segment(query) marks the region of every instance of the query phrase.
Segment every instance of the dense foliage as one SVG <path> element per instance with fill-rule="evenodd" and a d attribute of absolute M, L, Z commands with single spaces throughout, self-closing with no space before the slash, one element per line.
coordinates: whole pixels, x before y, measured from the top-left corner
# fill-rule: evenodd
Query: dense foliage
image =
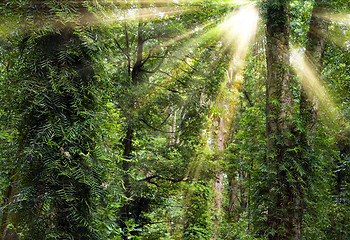
<path fill-rule="evenodd" d="M 349 36 L 349 5 L 347 1 L 299 0 L 227 1 L 206 0 L 180 1 L 9 1 L 0 2 L 0 161 L 0 239 L 270 239 L 350 239 L 350 125 Z"/>

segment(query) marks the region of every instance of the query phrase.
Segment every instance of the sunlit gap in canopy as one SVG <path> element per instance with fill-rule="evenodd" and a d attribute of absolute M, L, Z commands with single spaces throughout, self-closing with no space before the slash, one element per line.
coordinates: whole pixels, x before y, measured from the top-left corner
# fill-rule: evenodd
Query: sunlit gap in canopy
<path fill-rule="evenodd" d="M 315 107 L 321 110 L 326 113 L 330 121 L 329 123 L 331 127 L 337 127 L 333 125 L 337 122 L 337 121 L 341 115 L 339 110 L 334 103 L 331 95 L 327 92 L 326 87 L 322 85 L 318 71 L 317 67 L 312 64 L 312 60 L 305 57 L 303 49 L 297 47 L 293 47 L 292 51 L 291 62 L 293 68 L 300 80 L 302 86 L 306 93 L 308 97 L 315 105 Z"/>
<path fill-rule="evenodd" d="M 255 4 L 253 3 L 249 3 L 232 12 L 224 21 L 221 25 L 218 26 L 219 33 L 222 37 L 224 47 L 232 56 L 231 60 L 225 81 L 223 82 L 215 104 L 223 109 L 223 116 L 221 116 L 222 120 L 219 127 L 219 131 L 223 131 L 225 132 L 229 130 L 231 126 L 237 100 L 241 85 L 243 82 L 243 71 L 246 64 L 246 57 L 250 46 L 255 37 L 257 31 L 259 19 L 259 14 Z M 221 141 L 225 141 L 222 138 Z"/>
<path fill-rule="evenodd" d="M 223 119 L 218 126 L 219 131 L 228 132 L 230 127 L 241 84 L 243 81 L 243 72 L 245 65 L 245 60 L 250 46 L 255 37 L 258 25 L 259 19 L 258 11 L 255 5 L 249 1 L 250 2 L 229 14 L 220 25 L 208 32 L 207 36 L 202 36 L 203 39 L 212 37 L 213 33 L 220 38 L 223 46 L 221 55 L 228 54 L 232 56 L 228 70 L 225 78 L 221 85 L 218 96 L 213 104 L 222 110 L 220 118 Z M 218 141 L 212 136 L 213 130 L 213 124 L 214 118 L 212 121 L 208 121 L 208 125 L 202 134 L 202 142 L 207 146 L 206 148 L 213 151 L 218 148 L 220 144 L 219 141 L 223 144 L 224 138 Z M 196 179 L 200 173 L 204 163 L 200 156 L 195 156 L 191 162 L 187 171 L 187 176 L 193 179 Z M 220 55 L 216 61 L 220 59 Z M 244 1 L 242 2 L 247 3 L 248 1 Z"/>
<path fill-rule="evenodd" d="M 217 62 L 227 51 L 232 57 L 226 77 L 221 85 L 218 96 L 213 104 L 215 104 L 223 110 L 220 122 L 218 127 L 219 133 L 216 134 L 220 136 L 222 131 L 224 132 L 228 132 L 230 127 L 239 91 L 240 86 L 243 81 L 243 71 L 245 64 L 245 60 L 249 47 L 253 40 L 256 33 L 259 19 L 259 15 L 255 5 L 250 2 L 252 1 L 231 1 L 231 3 L 236 4 L 239 2 L 245 5 L 238 9 L 240 10 L 235 10 L 224 19 L 223 23 L 213 29 L 205 36 L 202 38 L 212 37 L 213 33 L 220 37 L 223 45 L 221 56 L 217 57 Z M 208 121 L 206 129 L 203 130 L 202 135 L 202 144 L 206 145 L 206 148 L 210 150 L 214 153 L 214 149 L 224 148 L 220 145 L 224 144 L 224 139 L 214 139 L 213 132 L 214 131 L 213 127 L 214 116 L 211 116 L 211 121 Z M 192 179 L 197 179 L 204 165 L 206 164 L 200 152 L 194 156 L 187 170 L 186 176 Z M 190 190 L 185 199 L 185 205 L 191 197 L 192 193 Z"/>

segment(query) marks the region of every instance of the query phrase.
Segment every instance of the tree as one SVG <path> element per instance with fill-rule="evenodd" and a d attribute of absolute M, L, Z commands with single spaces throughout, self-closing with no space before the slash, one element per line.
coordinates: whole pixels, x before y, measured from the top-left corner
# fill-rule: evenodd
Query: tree
<path fill-rule="evenodd" d="M 101 179 L 99 172 L 98 155 L 96 147 L 99 138 L 97 134 L 98 128 L 95 121 L 94 113 L 98 108 L 98 101 L 95 94 L 97 83 L 94 79 L 94 53 L 84 39 L 92 36 L 86 21 L 89 14 L 84 4 L 68 3 L 61 5 L 56 1 L 49 4 L 39 3 L 30 3 L 18 6 L 21 13 L 27 16 L 29 23 L 26 27 L 33 31 L 20 35 L 17 45 L 19 56 L 13 70 L 17 75 L 15 80 L 19 90 L 15 98 L 18 102 L 16 109 L 18 117 L 16 143 L 19 147 L 16 152 L 15 174 L 19 181 L 17 207 L 20 213 L 16 217 L 25 239 L 50 239 L 55 238 L 96 239 L 97 235 L 94 229 L 92 216 L 93 202 L 95 197 L 100 193 Z M 73 16 L 68 20 L 59 18 L 59 13 L 63 13 L 69 10 L 75 12 L 77 16 Z"/>
<path fill-rule="evenodd" d="M 293 106 L 291 86 L 291 79 L 289 71 L 290 62 L 289 47 L 289 0 L 279 0 L 277 1 L 267 1 L 266 6 L 267 43 L 266 47 L 267 71 L 266 99 L 267 149 L 267 159 L 270 172 L 269 193 L 271 198 L 268 204 L 268 216 L 267 223 L 269 227 L 268 235 L 270 240 L 277 239 L 291 239 L 296 235 L 295 214 L 295 205 L 296 197 L 293 184 L 288 176 L 294 156 L 291 150 L 296 147 L 294 127 L 292 122 Z"/>

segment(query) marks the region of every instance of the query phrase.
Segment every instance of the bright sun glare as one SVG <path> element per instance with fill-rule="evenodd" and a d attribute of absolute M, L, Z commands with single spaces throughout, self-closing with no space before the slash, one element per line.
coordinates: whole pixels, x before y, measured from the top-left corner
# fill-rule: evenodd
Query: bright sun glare
<path fill-rule="evenodd" d="M 250 46 L 255 37 L 259 20 L 259 13 L 254 3 L 250 3 L 234 11 L 226 18 L 222 24 L 218 26 L 219 32 L 222 36 L 224 47 L 232 53 L 232 58 L 230 63 L 230 67 L 227 71 L 227 79 L 223 85 L 224 89 L 221 90 L 221 100 L 218 99 L 219 104 L 225 106 L 224 117 L 226 122 L 225 127 L 222 131 L 227 131 L 230 127 L 233 114 L 237 100 L 240 87 L 244 80 L 242 75 L 246 62 L 245 60 Z M 230 94 L 225 94 L 222 92 L 227 92 Z"/>
<path fill-rule="evenodd" d="M 226 76 L 220 88 L 218 96 L 213 104 L 216 105 L 220 112 L 222 111 L 222 115 L 218 121 L 218 126 L 216 126 L 218 131 L 218 139 L 214 139 L 211 135 L 213 131 L 213 124 L 208 124 L 207 129 L 203 133 L 203 139 L 206 139 L 206 143 L 211 150 L 219 149 L 223 150 L 224 139 L 231 126 L 241 84 L 243 83 L 243 72 L 245 65 L 245 61 L 249 48 L 253 41 L 257 30 L 259 19 L 258 11 L 255 5 L 251 3 L 247 4 L 247 1 L 241 1 L 245 4 L 231 13 L 224 19 L 223 23 L 216 27 L 213 31 L 220 36 L 223 46 L 223 51 L 227 50 L 232 57 L 230 63 Z M 198 176 L 203 162 L 198 162 L 195 158 L 188 171 L 188 174 L 192 174 L 195 179 Z M 216 121 L 214 118 L 212 121 Z"/>

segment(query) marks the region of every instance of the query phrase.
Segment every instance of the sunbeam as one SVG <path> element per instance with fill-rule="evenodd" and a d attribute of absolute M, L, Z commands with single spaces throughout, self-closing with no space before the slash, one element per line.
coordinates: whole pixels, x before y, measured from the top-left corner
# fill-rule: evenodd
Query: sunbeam
<path fill-rule="evenodd" d="M 225 46 L 232 54 L 232 58 L 230 63 L 230 67 L 227 71 L 227 77 L 225 83 L 220 91 L 219 98 L 216 100 L 218 104 L 224 106 L 225 110 L 222 117 L 225 121 L 220 124 L 225 124 L 225 127 L 220 127 L 221 131 L 227 131 L 231 126 L 231 122 L 240 88 L 244 80 L 242 76 L 245 64 L 245 59 L 250 45 L 256 35 L 259 19 L 259 14 L 254 3 L 252 3 L 242 7 L 237 11 L 235 11 L 227 17 L 225 21 L 218 27 L 222 35 Z"/>
<path fill-rule="evenodd" d="M 237 11 L 233 11 L 224 21 L 221 25 L 218 26 L 218 30 L 223 37 L 223 41 L 227 48 L 231 48 L 235 57 L 242 59 L 245 55 L 249 45 L 254 36 L 256 32 L 259 19 L 259 14 L 254 3 L 251 3 L 246 6 L 242 7 Z"/>
<path fill-rule="evenodd" d="M 209 22 L 201 25 L 169 40 L 160 44 L 160 45 L 153 49 L 149 54 L 155 54 L 160 51 L 164 51 L 164 49 L 174 44 L 184 41 L 180 48 L 176 51 L 170 56 L 164 56 L 166 64 L 168 69 L 171 69 L 171 71 L 167 72 L 162 71 L 162 65 L 158 70 L 158 71 L 148 75 L 150 76 L 149 86 L 145 88 L 141 87 L 140 91 L 148 90 L 142 94 L 143 98 L 137 99 L 137 104 L 144 106 L 150 103 L 157 97 L 157 93 L 159 89 L 170 89 L 170 87 L 174 82 L 179 80 L 183 74 L 185 74 L 187 71 L 194 70 L 187 55 L 189 51 L 193 51 L 191 58 L 192 57 L 196 58 L 195 48 L 196 50 L 196 44 L 200 43 L 205 40 L 201 37 L 203 36 L 193 39 L 192 35 L 203 30 L 205 28 L 213 24 L 213 22 Z"/>
<path fill-rule="evenodd" d="M 219 61 L 222 56 L 227 53 L 232 56 L 226 76 L 222 83 L 217 97 L 212 104 L 214 108 L 218 109 L 219 116 L 215 113 L 211 113 L 210 120 L 202 134 L 202 144 L 206 145 L 212 154 L 223 152 L 226 133 L 229 131 L 236 106 L 241 85 L 244 81 L 243 74 L 245 63 L 245 59 L 249 48 L 256 34 L 259 19 L 259 15 L 255 5 L 249 1 L 239 1 L 244 4 L 240 9 L 233 12 L 219 25 L 200 37 L 198 41 L 204 41 L 213 37 L 218 38 L 222 42 L 224 51 L 217 57 L 212 66 L 215 66 L 215 61 Z M 199 156 L 195 156 L 188 168 L 186 176 L 194 179 L 198 177 L 202 169 L 204 163 Z M 218 133 L 213 135 L 214 131 Z M 233 1 L 237 4 L 239 2 Z"/>
<path fill-rule="evenodd" d="M 335 24 L 330 25 L 329 29 L 332 33 L 334 30 L 337 34 L 329 34 L 325 32 L 321 32 L 319 31 L 315 33 L 322 37 L 330 40 L 338 46 L 345 49 L 350 49 L 350 14 L 344 13 L 335 13 L 323 11 L 322 11 L 317 14 L 317 18 L 318 17 L 325 20 L 326 21 L 334 23 Z"/>
<path fill-rule="evenodd" d="M 327 12 L 323 11 L 316 15 L 319 17 L 324 19 L 328 21 L 334 22 L 343 25 L 350 26 L 350 14 L 348 13 L 337 13 Z"/>
<path fill-rule="evenodd" d="M 248 4 L 233 12 L 217 27 L 207 33 L 207 37 L 211 37 L 214 35 L 220 39 L 223 45 L 223 53 L 215 60 L 218 61 L 224 54 L 228 54 L 232 56 L 230 63 L 229 68 L 226 72 L 226 76 L 222 82 L 217 97 L 212 104 L 212 107 L 216 109 L 210 116 L 205 129 L 202 134 L 202 144 L 206 145 L 212 154 L 218 154 L 219 160 L 222 156 L 226 139 L 226 134 L 231 127 L 240 88 L 244 80 L 243 73 L 245 65 L 245 59 L 249 48 L 256 34 L 259 17 L 258 12 L 254 4 Z M 186 176 L 190 178 L 197 178 L 202 170 L 203 165 L 205 164 L 203 158 L 195 156 L 188 168 Z M 220 169 L 216 169 L 217 179 L 214 184 L 216 184 L 215 189 L 222 184 L 222 174 Z"/>
<path fill-rule="evenodd" d="M 182 14 L 188 12 L 195 11 L 196 8 L 184 7 L 177 7 L 173 6 L 175 7 L 156 7 L 140 8 L 134 9 L 118 10 L 117 12 L 113 11 L 104 13 L 104 18 L 99 21 L 102 22 L 113 22 L 124 21 L 131 22 L 133 21 L 142 19 L 142 21 L 149 21 L 153 20 L 157 18 L 163 18 L 176 15 Z"/>
<path fill-rule="evenodd" d="M 135 0 L 0 0 L 0 176 L 0 210 L 0 238 L 44 239 L 51 235 L 66 239 L 254 239 L 348 239 L 350 228 L 346 221 L 350 216 L 349 202 L 350 194 L 350 85 L 350 0 Z"/>
<path fill-rule="evenodd" d="M 66 12 L 62 9 L 59 9 L 54 13 L 38 15 L 32 18 L 22 18 L 19 14 L 17 18 L 6 19 L 6 21 L 0 22 L 0 36 L 7 37 L 14 34 L 14 31 L 27 31 L 30 29 L 33 31 L 41 31 L 42 28 L 46 29 L 54 27 L 60 27 L 64 24 L 68 23 L 73 25 L 78 24 L 89 25 L 91 26 L 101 24 L 109 24 L 122 21 L 127 22 L 132 22 L 141 20 L 144 22 L 148 22 L 157 19 L 163 19 L 195 11 L 202 7 L 201 5 L 192 6 L 180 3 L 187 1 L 158 1 L 145 0 L 141 1 L 134 1 L 126 2 L 117 1 L 106 4 L 100 3 L 94 3 L 100 6 L 99 10 L 93 14 L 87 11 L 83 11 L 78 14 L 77 12 Z"/>
<path fill-rule="evenodd" d="M 320 108 L 327 113 L 328 116 L 334 124 L 336 121 L 339 117 L 341 113 L 334 103 L 332 96 L 328 93 L 326 89 L 322 84 L 319 78 L 316 67 L 313 65 L 311 60 L 306 58 L 302 55 L 303 50 L 299 48 L 293 48 L 291 59 L 291 63 L 293 68 L 299 77 L 301 82 L 301 84 L 307 95 L 309 99 L 315 103 L 316 107 Z"/>

